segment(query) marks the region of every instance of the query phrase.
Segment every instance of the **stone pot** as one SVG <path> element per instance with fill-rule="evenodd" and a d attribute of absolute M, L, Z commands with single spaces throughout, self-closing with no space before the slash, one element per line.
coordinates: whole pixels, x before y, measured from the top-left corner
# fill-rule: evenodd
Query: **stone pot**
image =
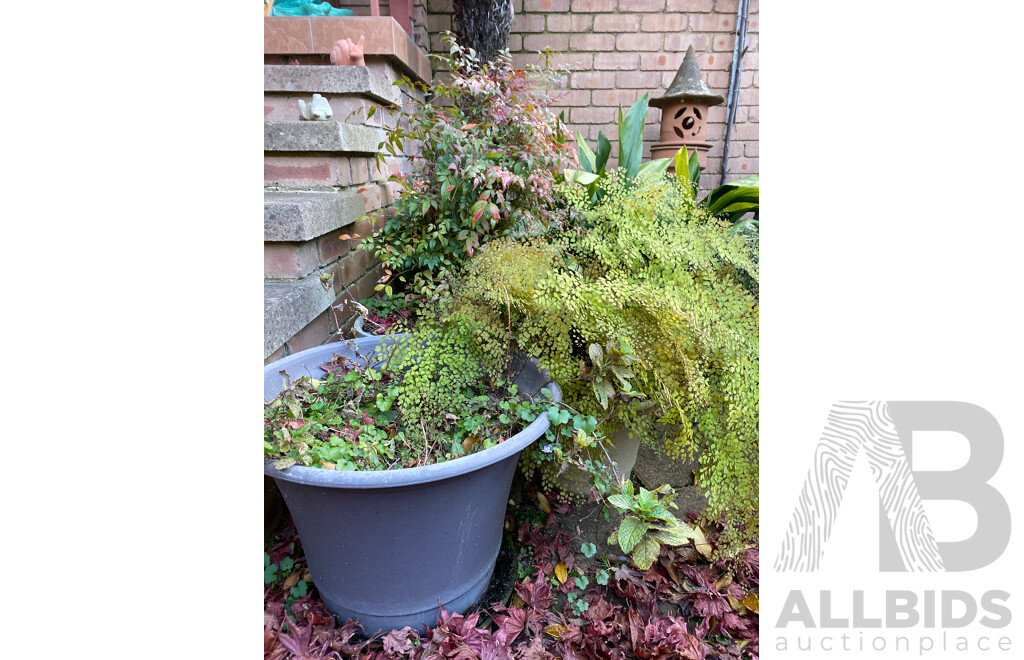
<path fill-rule="evenodd" d="M 616 464 L 616 470 L 619 475 L 628 478 L 636 462 L 640 444 L 639 436 L 631 436 L 628 429 L 620 429 L 611 434 L 611 442 L 606 448 L 610 457 Z M 584 471 L 569 465 L 566 471 L 556 478 L 556 484 L 562 491 L 583 497 L 588 497 L 591 491 L 588 474 Z M 591 459 L 601 463 L 606 463 L 607 459 L 599 447 L 591 450 Z"/>
<path fill-rule="evenodd" d="M 409 626 L 422 630 L 436 624 L 439 606 L 449 611 L 467 611 L 484 594 L 495 566 L 511 484 L 520 452 L 545 433 L 550 423 L 543 413 L 527 428 L 494 447 L 439 464 L 387 471 L 340 471 L 298 466 L 279 471 L 266 459 L 264 471 L 277 482 L 300 535 L 312 579 L 329 611 L 341 620 L 358 618 L 367 634 Z M 344 343 L 331 343 L 294 354 L 265 367 L 265 397 L 269 400 L 279 395 L 282 384 L 281 369 L 294 379 L 308 373 L 317 379 L 325 374 L 319 367 L 335 354 L 353 355 Z M 531 395 L 548 385 L 560 401 L 561 391 L 531 362 L 516 381 L 522 393 Z M 361 353 L 370 355 L 381 341 L 401 341 L 401 336 L 363 338 L 354 340 Z"/>

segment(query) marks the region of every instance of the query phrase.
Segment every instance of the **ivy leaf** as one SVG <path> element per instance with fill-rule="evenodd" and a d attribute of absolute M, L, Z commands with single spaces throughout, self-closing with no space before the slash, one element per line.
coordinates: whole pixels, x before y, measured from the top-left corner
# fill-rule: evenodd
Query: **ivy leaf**
<path fill-rule="evenodd" d="M 640 541 L 633 550 L 631 557 L 633 562 L 636 567 L 642 570 L 646 570 L 652 566 L 654 562 L 660 554 L 660 544 L 650 536 L 646 536 Z"/>
<path fill-rule="evenodd" d="M 644 523 L 638 518 L 631 516 L 627 516 L 623 520 L 618 530 L 618 542 L 624 553 L 630 553 L 650 527 L 648 524 Z"/>

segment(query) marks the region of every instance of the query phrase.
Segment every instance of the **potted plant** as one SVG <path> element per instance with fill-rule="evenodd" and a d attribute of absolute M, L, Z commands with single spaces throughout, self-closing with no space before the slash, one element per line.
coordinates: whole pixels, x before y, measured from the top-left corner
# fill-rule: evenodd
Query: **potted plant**
<path fill-rule="evenodd" d="M 326 607 L 340 619 L 357 618 L 368 633 L 407 626 L 422 629 L 435 623 L 439 608 L 459 612 L 472 606 L 485 591 L 495 565 L 512 477 L 521 451 L 543 435 L 550 422 L 540 411 L 561 395 L 535 363 L 490 360 L 461 337 L 441 336 L 427 323 L 420 323 L 412 335 L 367 338 L 317 347 L 288 356 L 265 368 L 265 473 L 277 482 L 302 540 L 312 578 Z"/>

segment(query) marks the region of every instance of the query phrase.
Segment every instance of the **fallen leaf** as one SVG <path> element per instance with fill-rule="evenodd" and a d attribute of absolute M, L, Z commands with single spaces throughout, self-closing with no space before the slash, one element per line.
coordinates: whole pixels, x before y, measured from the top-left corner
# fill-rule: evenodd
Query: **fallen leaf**
<path fill-rule="evenodd" d="M 545 633 L 546 633 L 555 639 L 559 639 L 568 629 L 564 626 L 560 624 L 553 624 L 548 626 L 543 629 Z"/>
<path fill-rule="evenodd" d="M 461 127 L 461 130 L 468 130 L 473 128 L 477 126 L 479 124 L 477 123 L 467 123 Z"/>
<path fill-rule="evenodd" d="M 712 549 L 705 536 L 702 529 L 698 526 L 694 526 L 694 544 L 696 548 L 706 559 L 710 559 L 712 551 Z"/>
<path fill-rule="evenodd" d="M 298 583 L 300 576 L 298 573 L 293 573 L 284 581 L 283 588 L 286 590 L 288 590 L 295 586 Z"/>
<path fill-rule="evenodd" d="M 742 600 L 742 603 L 746 608 L 755 613 L 759 613 L 759 599 L 757 594 L 753 592 L 749 592 Z"/>
<path fill-rule="evenodd" d="M 566 565 L 561 561 L 556 564 L 554 571 L 555 575 L 558 580 L 560 584 L 564 584 L 568 577 Z"/>
<path fill-rule="evenodd" d="M 551 513 L 552 510 L 549 502 L 546 496 L 542 493 L 538 491 L 537 496 L 539 507 L 544 513 Z"/>

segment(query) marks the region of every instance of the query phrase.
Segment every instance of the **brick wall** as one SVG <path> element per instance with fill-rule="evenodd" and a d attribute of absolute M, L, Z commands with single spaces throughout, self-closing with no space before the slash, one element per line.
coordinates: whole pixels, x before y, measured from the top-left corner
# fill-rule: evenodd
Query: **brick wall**
<path fill-rule="evenodd" d="M 705 80 L 712 91 L 727 97 L 736 26 L 737 0 L 514 0 L 515 17 L 508 47 L 517 66 L 543 61 L 536 51 L 549 47 L 560 52 L 553 63 L 574 66 L 559 92 L 569 128 L 580 131 L 592 144 L 600 130 L 610 139 L 617 157 L 617 107 L 625 109 L 647 91 L 652 98 L 662 95 L 672 81 L 688 46 L 693 45 Z M 758 1 L 751 0 L 737 109 L 729 157 L 729 179 L 758 172 Z M 710 108 L 707 138 L 712 145 L 702 183 L 717 185 L 723 156 L 726 104 Z M 431 49 L 442 51 L 441 33 L 452 28 L 452 0 L 426 0 L 427 24 Z M 645 157 L 649 157 L 651 144 L 657 141 L 660 123 L 660 109 L 649 110 L 645 132 Z"/>

